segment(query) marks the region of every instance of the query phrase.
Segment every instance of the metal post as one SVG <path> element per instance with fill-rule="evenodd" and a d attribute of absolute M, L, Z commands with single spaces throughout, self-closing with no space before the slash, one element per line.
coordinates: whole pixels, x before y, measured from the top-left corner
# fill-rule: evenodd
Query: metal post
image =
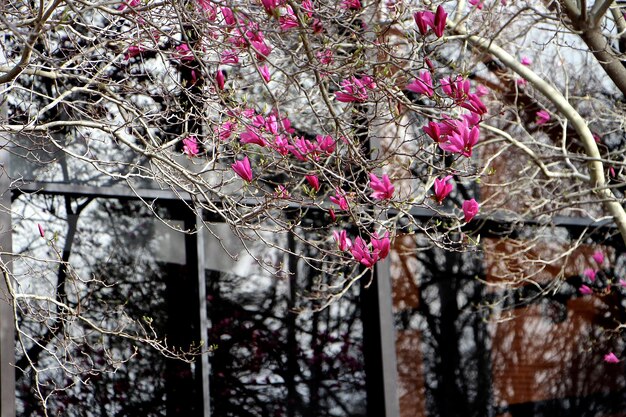
<path fill-rule="evenodd" d="M 0 279 L 0 417 L 12 417 L 16 416 L 15 399 L 15 327 L 11 296 L 8 292 L 4 279 Z M 9 271 L 12 271 L 10 255 L 12 248 L 11 197 L 9 173 L 9 161 L 10 155 L 7 149 L 9 140 L 0 137 L 0 250 L 6 255 L 2 255 L 2 261 Z M 0 117 L 6 115 L 4 103 L 0 103 Z M 0 61 L 2 61 L 2 53 L 0 49 Z"/>

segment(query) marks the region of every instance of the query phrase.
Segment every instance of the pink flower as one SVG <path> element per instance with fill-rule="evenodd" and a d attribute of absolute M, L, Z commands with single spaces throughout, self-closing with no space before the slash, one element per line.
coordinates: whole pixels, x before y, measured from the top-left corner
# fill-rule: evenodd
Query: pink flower
<path fill-rule="evenodd" d="M 330 49 L 325 49 L 327 50 L 316 52 L 316 56 L 320 63 L 324 65 L 328 65 L 332 63 L 333 61 L 333 51 Z"/>
<path fill-rule="evenodd" d="M 341 4 L 341 7 L 345 9 L 352 10 L 357 10 L 361 9 L 362 6 L 359 0 L 343 0 Z"/>
<path fill-rule="evenodd" d="M 330 197 L 330 201 L 335 204 L 339 206 L 339 209 L 346 211 L 350 208 L 349 207 L 347 199 L 344 191 L 338 188 L 336 190 L 336 195 Z"/>
<path fill-rule="evenodd" d="M 538 125 L 542 125 L 548 122 L 551 118 L 550 114 L 546 111 L 545 110 L 541 110 L 536 113 L 536 124 Z"/>
<path fill-rule="evenodd" d="M 251 182 L 253 177 L 249 160 L 246 155 L 243 160 L 236 161 L 235 163 L 231 165 L 233 171 L 245 181 L 247 182 Z"/>
<path fill-rule="evenodd" d="M 382 175 L 382 180 L 377 177 L 374 173 L 370 173 L 370 187 L 373 191 L 371 197 L 378 200 L 383 200 L 392 199 L 395 188 L 391 183 L 388 176 L 385 174 Z"/>
<path fill-rule="evenodd" d="M 626 280 L 622 279 L 619 279 L 619 284 L 622 288 L 626 288 Z"/>
<path fill-rule="evenodd" d="M 430 27 L 434 26 L 434 17 L 435 17 L 433 13 L 429 11 L 421 11 L 414 13 L 413 17 L 420 32 L 422 36 L 426 36 Z"/>
<path fill-rule="evenodd" d="M 378 260 L 378 252 L 371 253 L 370 249 L 366 243 L 361 237 L 357 237 L 354 242 L 350 250 L 355 260 L 356 260 L 368 268 L 372 268 Z"/>
<path fill-rule="evenodd" d="M 532 59 L 524 56 L 524 57 L 521 58 L 520 63 L 525 66 L 528 66 L 532 65 Z"/>
<path fill-rule="evenodd" d="M 118 7 L 118 10 L 121 11 L 125 10 L 127 7 L 136 8 L 140 6 L 141 6 L 141 4 L 140 0 L 131 0 L 127 2 L 126 1 L 121 3 Z"/>
<path fill-rule="evenodd" d="M 130 45 L 124 55 L 124 59 L 127 60 L 136 56 L 140 55 L 146 49 L 141 45 Z"/>
<path fill-rule="evenodd" d="M 466 102 L 462 103 L 460 106 L 466 109 L 475 114 L 480 115 L 487 113 L 487 108 L 482 102 L 477 94 L 469 93 Z"/>
<path fill-rule="evenodd" d="M 221 63 L 225 65 L 228 64 L 237 64 L 239 63 L 239 59 L 238 54 L 236 51 L 232 50 L 226 50 L 221 53 Z"/>
<path fill-rule="evenodd" d="M 220 7 L 221 12 L 224 18 L 224 23 L 225 21 L 226 25 L 231 26 L 235 25 L 236 21 L 234 14 L 230 8 L 226 7 Z"/>
<path fill-rule="evenodd" d="M 453 81 L 452 77 L 445 78 L 441 80 L 441 87 L 444 93 L 454 100 L 458 103 L 463 103 L 467 99 L 470 92 L 470 81 L 466 79 L 459 75 Z"/>
<path fill-rule="evenodd" d="M 301 7 L 302 11 L 310 18 L 312 17 L 314 12 L 314 8 L 313 4 L 311 0 L 303 0 L 300 7 Z"/>
<path fill-rule="evenodd" d="M 365 102 L 368 98 L 368 94 L 365 86 L 362 80 L 361 80 L 353 76 L 349 79 L 341 81 L 342 91 L 336 92 L 335 95 L 336 99 L 341 102 Z"/>
<path fill-rule="evenodd" d="M 335 222 L 337 218 L 335 213 L 334 209 L 330 208 L 328 213 L 332 221 Z"/>
<path fill-rule="evenodd" d="M 460 122 L 462 123 L 456 123 L 456 131 L 453 131 L 448 137 L 448 141 L 439 143 L 440 148 L 447 151 L 460 154 L 467 157 L 471 157 L 472 153 L 473 147 L 478 142 L 480 131 L 477 125 L 470 129 L 466 123 Z"/>
<path fill-rule="evenodd" d="M 221 70 L 218 69 L 218 70 L 215 77 L 216 83 L 219 89 L 220 90 L 224 90 L 225 83 L 225 79 L 224 74 Z"/>
<path fill-rule="evenodd" d="M 435 34 L 438 38 L 442 38 L 446 24 L 447 14 L 444 9 L 440 4 L 437 8 L 434 19 L 433 29 Z"/>
<path fill-rule="evenodd" d="M 596 279 L 596 271 L 590 268 L 586 268 L 583 272 L 583 275 L 588 278 L 591 282 L 594 282 Z"/>
<path fill-rule="evenodd" d="M 604 260 L 604 256 L 602 252 L 600 251 L 595 251 L 593 255 L 592 256 L 593 260 L 599 265 L 603 264 Z"/>
<path fill-rule="evenodd" d="M 431 97 L 434 93 L 431 75 L 429 71 L 421 71 L 419 77 L 406 86 L 406 89 L 413 92 Z"/>
<path fill-rule="evenodd" d="M 262 4 L 266 11 L 267 12 L 270 14 L 272 14 L 273 10 L 277 7 L 278 7 L 279 3 L 277 0 L 260 0 Z"/>
<path fill-rule="evenodd" d="M 295 27 L 299 25 L 297 18 L 291 6 L 286 5 L 284 9 L 284 13 L 279 17 L 279 25 L 282 30 L 288 30 Z"/>
<path fill-rule="evenodd" d="M 320 186 L 319 179 L 316 175 L 306 175 L 305 178 L 307 181 L 316 192 L 319 191 Z"/>
<path fill-rule="evenodd" d="M 446 137 L 442 137 L 442 133 L 439 124 L 434 122 L 429 122 L 429 124 L 425 126 L 422 127 L 422 130 L 430 137 L 436 142 L 444 142 L 448 139 Z"/>
<path fill-rule="evenodd" d="M 270 71 L 268 66 L 265 64 L 259 68 L 260 73 L 265 82 L 267 83 L 270 81 L 271 77 Z"/>
<path fill-rule="evenodd" d="M 484 5 L 482 0 L 468 0 L 469 4 L 473 5 L 474 6 L 478 8 L 476 9 L 482 10 Z"/>
<path fill-rule="evenodd" d="M 333 235 L 336 242 L 337 242 L 338 246 L 341 251 L 345 251 L 351 248 L 352 244 L 351 240 L 347 237 L 347 232 L 344 230 L 340 231 L 342 232 L 333 231 Z"/>
<path fill-rule="evenodd" d="M 288 154 L 290 150 L 290 146 L 288 141 L 286 137 L 283 135 L 276 135 L 274 138 L 274 142 L 271 147 L 275 150 L 280 154 L 284 156 Z"/>
<path fill-rule="evenodd" d="M 264 147 L 268 144 L 263 137 L 259 135 L 256 131 L 252 130 L 255 128 L 251 128 L 240 134 L 240 142 L 244 144 L 255 144 Z"/>
<path fill-rule="evenodd" d="M 613 364 L 621 362 L 613 352 L 608 352 L 610 353 L 605 354 L 603 360 L 607 363 L 611 363 Z"/>
<path fill-rule="evenodd" d="M 193 52 L 191 50 L 187 44 L 181 44 L 176 47 L 177 54 L 177 58 L 181 60 L 182 61 L 190 61 L 194 60 Z"/>
<path fill-rule="evenodd" d="M 442 204 L 443 200 L 449 195 L 453 188 L 453 184 L 449 183 L 450 179 L 452 179 L 452 175 L 449 175 L 442 179 L 438 179 L 438 178 L 434 180 L 434 186 L 435 200 L 440 204 Z"/>
<path fill-rule="evenodd" d="M 587 285 L 583 285 L 579 288 L 579 292 L 584 295 L 588 295 L 593 294 L 593 290 L 589 287 Z"/>
<path fill-rule="evenodd" d="M 183 153 L 191 157 L 196 156 L 199 152 L 199 148 L 196 137 L 194 136 L 188 136 L 187 138 L 183 139 Z"/>
<path fill-rule="evenodd" d="M 336 148 L 336 143 L 331 136 L 327 135 L 316 135 L 317 147 L 320 151 L 330 154 L 334 152 Z"/>
<path fill-rule="evenodd" d="M 230 138 L 232 134 L 236 129 L 237 125 L 236 122 L 230 121 L 225 121 L 217 130 L 218 135 L 221 140 L 226 140 Z"/>
<path fill-rule="evenodd" d="M 386 232 L 383 238 L 379 237 L 377 233 L 374 233 L 370 241 L 372 246 L 372 253 L 376 255 L 377 258 L 381 260 L 386 258 L 390 251 L 390 245 L 389 232 Z"/>
<path fill-rule="evenodd" d="M 37 225 L 39 232 L 40 235 L 43 239 L 45 236 L 45 234 L 43 226 L 41 224 L 37 224 Z"/>
<path fill-rule="evenodd" d="M 527 84 L 527 80 L 523 78 L 520 78 L 516 79 L 516 84 L 519 86 L 523 86 Z"/>
<path fill-rule="evenodd" d="M 470 221 L 475 217 L 479 210 L 479 204 L 472 198 L 471 200 L 467 200 L 463 202 L 462 207 L 464 215 L 465 221 L 465 222 L 469 222 Z"/>

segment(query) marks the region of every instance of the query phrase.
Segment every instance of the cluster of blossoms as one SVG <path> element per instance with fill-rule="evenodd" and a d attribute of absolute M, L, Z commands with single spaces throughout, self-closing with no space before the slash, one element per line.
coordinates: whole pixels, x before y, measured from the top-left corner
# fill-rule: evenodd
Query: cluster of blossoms
<path fill-rule="evenodd" d="M 284 184 L 275 184 L 275 191 L 271 196 L 277 199 L 290 199 L 294 190 L 290 187 L 304 185 L 304 195 L 326 200 L 329 216 L 336 222 L 338 211 L 358 223 L 358 210 L 352 210 L 363 202 L 364 196 L 333 183 L 333 176 L 321 175 L 329 160 L 342 158 L 341 141 L 325 133 L 313 136 L 297 135 L 289 119 L 276 108 L 262 113 L 234 101 L 236 84 L 226 75 L 240 67 L 254 69 L 269 90 L 278 87 L 278 82 L 272 82 L 271 61 L 273 45 L 260 28 L 265 25 L 252 14 L 206 0 L 197 0 L 197 9 L 216 30 L 207 37 L 212 46 L 209 52 L 205 40 L 174 43 L 171 57 L 174 62 L 190 70 L 192 86 L 201 76 L 210 81 L 211 91 L 229 103 L 222 119 L 214 124 L 212 135 L 219 143 L 212 143 L 206 134 L 188 134 L 182 141 L 182 152 L 190 158 L 200 157 L 204 149 L 222 146 L 229 150 L 228 168 L 248 185 L 263 177 L 267 165 L 289 172 L 291 176 Z M 479 138 L 479 125 L 487 110 L 479 97 L 481 92 L 471 93 L 469 80 L 459 76 L 435 80 L 433 64 L 425 58 L 429 69 L 421 72 L 406 88 L 437 101 L 437 96 L 451 101 L 454 107 L 464 109 L 465 113 L 456 118 L 444 116 L 442 120 L 430 123 L 422 129 L 442 150 L 469 158 Z M 284 0 L 258 0 L 258 17 L 286 32 L 298 27 L 317 36 L 324 31 L 311 0 L 289 3 Z M 333 95 L 337 103 L 366 103 L 382 96 L 374 77 L 363 71 L 338 81 L 338 89 Z M 344 237 L 343 250 L 349 250 L 355 260 L 366 267 L 373 267 L 377 261 L 386 257 L 389 250 L 389 232 L 381 238 L 369 230 L 369 244 L 358 236 L 353 242 Z M 365 171 L 368 181 L 370 204 L 394 204 L 395 187 L 389 175 Z M 442 37 L 446 26 L 447 12 L 440 6 L 434 11 L 418 11 L 413 16 L 420 34 L 426 38 L 431 32 L 438 38 Z M 434 198 L 440 205 L 453 189 L 452 176 L 434 180 Z M 464 219 L 469 223 L 479 211 L 479 204 L 472 198 L 462 204 Z M 315 56 L 321 65 L 329 68 L 334 60 L 334 51 L 324 47 L 315 52 Z M 150 49 L 144 43 L 128 46 L 125 57 L 128 61 Z M 362 6 L 358 0 L 344 0 L 339 6 L 346 14 L 360 10 Z M 208 56 L 217 57 L 218 61 L 210 74 L 198 74 L 207 67 L 196 63 Z M 140 13 L 140 0 L 131 0 L 132 13 Z M 332 78 L 332 71 L 320 73 Z"/>
<path fill-rule="evenodd" d="M 371 236 L 369 244 L 359 236 L 355 238 L 353 243 L 347 236 L 347 231 L 333 231 L 334 238 L 337 243 L 339 250 L 344 251 L 349 251 L 356 261 L 368 268 L 372 268 L 377 262 L 386 258 L 390 251 L 390 245 L 389 232 L 386 232 L 381 238 L 376 232 Z"/>

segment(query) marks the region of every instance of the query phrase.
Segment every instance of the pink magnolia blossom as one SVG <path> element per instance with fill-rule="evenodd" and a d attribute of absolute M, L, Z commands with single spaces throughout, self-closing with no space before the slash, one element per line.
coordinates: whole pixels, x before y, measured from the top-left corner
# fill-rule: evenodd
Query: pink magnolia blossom
<path fill-rule="evenodd" d="M 265 64 L 259 68 L 260 73 L 264 81 L 267 83 L 270 81 L 271 77 L 270 71 L 268 66 Z"/>
<path fill-rule="evenodd" d="M 309 184 L 316 192 L 319 191 L 320 187 L 319 178 L 315 175 L 306 175 L 305 178 Z"/>
<path fill-rule="evenodd" d="M 482 10 L 484 6 L 483 1 L 484 0 L 468 0 L 469 4 L 476 7 L 477 9 Z"/>
<path fill-rule="evenodd" d="M 528 57 L 525 56 L 521 58 L 520 63 L 525 66 L 529 66 L 532 65 L 532 59 Z"/>
<path fill-rule="evenodd" d="M 378 260 L 378 253 L 376 252 L 372 253 L 366 242 L 360 237 L 357 237 L 354 242 L 350 250 L 355 260 L 362 264 L 368 268 L 372 268 Z"/>
<path fill-rule="evenodd" d="M 231 165 L 233 171 L 245 181 L 247 182 L 251 182 L 253 177 L 250 162 L 246 155 L 243 160 L 237 161 Z"/>
<path fill-rule="evenodd" d="M 197 0 L 197 4 L 199 5 L 201 10 L 205 12 L 206 19 L 210 22 L 212 22 L 216 20 L 217 14 L 215 6 L 211 4 L 210 0 Z"/>
<path fill-rule="evenodd" d="M 312 21 L 311 25 L 314 34 L 319 34 L 323 32 L 324 28 L 322 21 L 320 19 L 314 18 Z"/>
<path fill-rule="evenodd" d="M 466 157 L 471 157 L 473 148 L 478 141 L 480 133 L 478 126 L 475 126 L 470 129 L 466 123 L 461 122 L 456 124 L 456 131 L 452 132 L 448 137 L 448 141 L 439 143 L 440 148 L 447 151 L 460 154 Z"/>
<path fill-rule="evenodd" d="M 616 174 L 614 169 L 611 165 L 611 167 L 609 167 L 609 175 L 613 178 L 617 177 L 616 176 Z"/>
<path fill-rule="evenodd" d="M 38 229 L 40 236 L 40 237 L 44 238 L 45 236 L 45 232 L 43 226 L 41 224 L 37 224 Z"/>
<path fill-rule="evenodd" d="M 219 90 L 224 90 L 225 82 L 225 78 L 224 74 L 219 68 L 215 76 L 215 80 Z"/>
<path fill-rule="evenodd" d="M 469 222 L 470 221 L 476 216 L 479 211 L 479 204 L 473 198 L 470 200 L 465 200 L 462 205 L 463 212 L 464 214 L 465 222 Z"/>
<path fill-rule="evenodd" d="M 593 294 L 593 290 L 589 287 L 587 285 L 583 285 L 579 288 L 579 292 L 584 295 L 588 295 Z"/>
<path fill-rule="evenodd" d="M 219 135 L 220 140 L 226 140 L 230 138 L 232 134 L 236 129 L 237 125 L 237 123 L 232 121 L 227 121 L 223 123 L 217 129 L 218 137 Z"/>
<path fill-rule="evenodd" d="M 227 65 L 228 64 L 238 64 L 239 62 L 239 56 L 236 50 L 224 50 L 221 54 L 221 64 Z"/>
<path fill-rule="evenodd" d="M 586 268 L 583 272 L 583 275 L 588 278 L 591 282 L 594 282 L 596 279 L 596 271 L 590 268 Z"/>
<path fill-rule="evenodd" d="M 446 24 L 447 14 L 444 9 L 440 4 L 437 8 L 434 19 L 433 30 L 435 34 L 438 38 L 442 38 Z"/>
<path fill-rule="evenodd" d="M 419 31 L 422 36 L 426 36 L 428 32 L 430 27 L 434 26 L 434 17 L 435 17 L 433 13 L 429 11 L 419 11 L 415 12 L 413 16 Z"/>
<path fill-rule="evenodd" d="M 453 188 L 453 184 L 449 182 L 453 175 L 449 175 L 442 179 L 438 179 L 438 178 L 434 180 L 434 186 L 435 200 L 440 204 L 442 204 L 443 200 L 449 195 Z"/>
<path fill-rule="evenodd" d="M 146 48 L 141 45 L 130 45 L 124 55 L 124 59 L 127 60 L 136 56 L 140 55 L 145 49 Z"/>
<path fill-rule="evenodd" d="M 140 0 L 131 0 L 129 1 L 125 1 L 120 4 L 117 9 L 120 11 L 122 11 L 129 7 L 132 8 L 136 8 L 142 5 Z"/>
<path fill-rule="evenodd" d="M 604 254 L 600 251 L 595 251 L 593 255 L 592 256 L 593 260 L 599 265 L 602 265 L 604 261 Z"/>
<path fill-rule="evenodd" d="M 264 138 L 257 133 L 253 128 L 249 128 L 240 135 L 240 142 L 244 144 L 255 144 L 264 147 L 268 144 L 267 143 Z"/>
<path fill-rule="evenodd" d="M 288 30 L 295 27 L 299 26 L 298 20 L 291 6 L 287 5 L 284 9 L 284 11 L 279 18 L 279 25 L 282 30 Z"/>
<path fill-rule="evenodd" d="M 276 0 L 260 0 L 267 13 L 272 14 L 273 10 L 279 6 L 279 2 Z"/>
<path fill-rule="evenodd" d="M 333 231 L 333 235 L 336 242 L 337 242 L 338 246 L 341 251 L 345 251 L 351 248 L 352 244 L 351 240 L 347 237 L 347 233 L 346 230 L 342 230 L 341 232 Z"/>
<path fill-rule="evenodd" d="M 459 104 L 464 102 L 467 99 L 470 92 L 470 81 L 467 79 L 465 79 L 459 75 L 453 80 L 451 76 L 443 79 L 440 82 L 443 92 Z"/>
<path fill-rule="evenodd" d="M 371 197 L 378 200 L 383 200 L 392 199 L 395 188 L 391 183 L 388 176 L 385 174 L 382 175 L 382 179 L 379 179 L 374 173 L 370 173 L 370 187 L 373 191 Z"/>
<path fill-rule="evenodd" d="M 348 202 L 344 191 L 338 188 L 336 190 L 336 195 L 330 197 L 330 201 L 338 206 L 342 210 L 347 211 L 349 208 Z"/>
<path fill-rule="evenodd" d="M 541 110 L 536 113 L 536 124 L 538 125 L 542 125 L 548 122 L 551 118 L 550 114 L 546 111 L 545 110 Z"/>
<path fill-rule="evenodd" d="M 317 147 L 319 150 L 327 154 L 330 154 L 334 152 L 336 148 L 336 143 L 331 136 L 327 135 L 316 135 Z"/>
<path fill-rule="evenodd" d="M 608 352 L 610 353 L 605 354 L 603 358 L 604 362 L 613 364 L 621 362 L 613 352 Z"/>
<path fill-rule="evenodd" d="M 387 231 L 383 237 L 379 237 L 377 233 L 374 233 L 370 241 L 372 246 L 372 253 L 376 254 L 380 260 L 385 259 L 388 255 L 390 251 L 390 245 L 389 232 Z"/>
<path fill-rule="evenodd" d="M 414 80 L 409 84 L 406 87 L 407 90 L 430 97 L 432 97 L 433 93 L 434 93 L 431 75 L 429 71 L 423 71 L 419 73 L 419 77 Z"/>
<path fill-rule="evenodd" d="M 477 94 L 469 93 L 465 102 L 460 104 L 460 106 L 479 116 L 487 113 L 487 109 L 483 102 L 482 102 Z"/>
<path fill-rule="evenodd" d="M 324 65 L 328 65 L 332 63 L 333 61 L 333 51 L 330 49 L 325 49 L 327 50 L 316 52 L 316 56 L 320 63 Z"/>
<path fill-rule="evenodd" d="M 183 153 L 190 157 L 197 156 L 199 152 L 199 148 L 196 137 L 194 136 L 189 136 L 184 139 L 183 140 Z"/>
<path fill-rule="evenodd" d="M 430 137 L 436 142 L 444 142 L 448 139 L 444 136 L 442 136 L 441 127 L 438 123 L 430 121 L 428 125 L 422 126 L 422 130 Z"/>
<path fill-rule="evenodd" d="M 272 145 L 272 148 L 280 154 L 284 156 L 288 154 L 290 150 L 290 146 L 287 138 L 283 135 L 277 135 L 274 137 L 274 141 Z"/>
<path fill-rule="evenodd" d="M 353 76 L 349 79 L 343 80 L 341 83 L 342 90 L 335 93 L 336 99 L 341 102 L 365 102 L 368 98 L 368 94 L 365 86 L 362 80 L 361 80 Z"/>
<path fill-rule="evenodd" d="M 330 208 L 328 213 L 332 221 L 335 222 L 337 219 L 337 217 L 333 208 Z"/>
<path fill-rule="evenodd" d="M 193 53 L 190 48 L 189 45 L 185 44 L 181 44 L 176 47 L 177 54 L 177 58 L 182 61 L 193 61 L 194 59 Z"/>
<path fill-rule="evenodd" d="M 310 141 L 300 136 L 295 142 L 294 146 L 290 146 L 290 152 L 298 159 L 302 161 L 306 161 L 308 157 L 310 157 L 315 160 L 319 159 L 317 146 Z"/>
<path fill-rule="evenodd" d="M 301 10 L 310 18 L 313 16 L 314 12 L 314 7 L 312 1 L 313 0 L 303 0 L 300 6 Z"/>
<path fill-rule="evenodd" d="M 236 21 L 236 19 L 233 12 L 231 8 L 225 7 L 220 7 L 220 10 L 224 18 L 224 23 L 225 21 L 226 25 L 231 26 L 235 25 Z"/>
<path fill-rule="evenodd" d="M 343 0 L 341 4 L 341 7 L 345 9 L 352 10 L 357 10 L 361 9 L 362 6 L 359 0 Z"/>
<path fill-rule="evenodd" d="M 520 78 L 516 79 L 516 84 L 519 86 L 525 86 L 527 84 L 527 80 L 523 78 Z"/>

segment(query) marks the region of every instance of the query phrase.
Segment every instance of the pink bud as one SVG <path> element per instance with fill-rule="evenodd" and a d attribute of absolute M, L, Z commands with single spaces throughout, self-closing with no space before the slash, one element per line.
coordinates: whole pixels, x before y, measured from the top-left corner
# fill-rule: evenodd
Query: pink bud
<path fill-rule="evenodd" d="M 43 238 L 45 237 L 45 235 L 44 228 L 39 224 L 37 224 L 40 236 Z"/>

